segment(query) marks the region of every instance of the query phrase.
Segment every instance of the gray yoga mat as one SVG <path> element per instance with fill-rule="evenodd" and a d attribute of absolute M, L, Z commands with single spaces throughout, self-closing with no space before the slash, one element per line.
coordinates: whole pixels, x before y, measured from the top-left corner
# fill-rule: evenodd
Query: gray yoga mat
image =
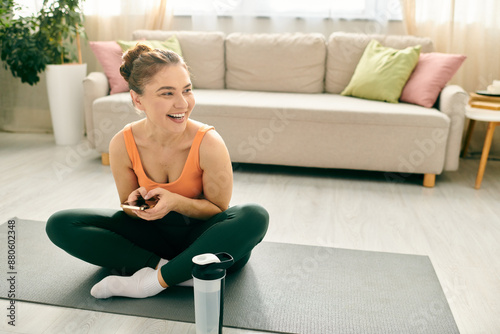
<path fill-rule="evenodd" d="M 256 247 L 248 264 L 238 273 L 229 276 L 226 280 L 224 326 L 282 333 L 455 333 L 459 332 L 446 299 L 429 258 L 425 256 L 408 255 L 264 242 Z M 16 272 L 16 300 L 82 309 L 194 323 L 193 288 L 179 287 L 170 288 L 154 297 L 143 299 L 132 299 L 115 297 L 107 300 L 95 300 L 89 293 L 91 287 L 110 272 L 72 257 L 53 245 L 46 236 L 43 222 L 13 219 L 15 227 L 15 265 L 13 269 L 7 267 L 7 241 L 8 224 L 0 225 L 0 278 L 3 282 Z M 1 289 L 0 298 L 7 299 L 7 289 Z"/>

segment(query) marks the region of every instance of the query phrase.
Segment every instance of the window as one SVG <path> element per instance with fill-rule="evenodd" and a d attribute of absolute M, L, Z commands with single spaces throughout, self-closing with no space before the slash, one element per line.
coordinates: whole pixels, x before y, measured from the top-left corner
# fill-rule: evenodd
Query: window
<path fill-rule="evenodd" d="M 16 10 L 14 12 L 16 16 L 28 16 L 36 14 L 41 8 L 43 3 L 43 0 L 19 0 L 14 2 L 21 7 L 19 11 L 16 7 Z"/>
<path fill-rule="evenodd" d="M 173 0 L 174 15 L 202 15 L 237 16 L 276 17 L 276 16 L 295 17 L 316 17 L 336 19 L 355 19 L 378 20 L 401 20 L 402 16 L 400 4 L 400 0 L 331 0 L 327 1 L 323 0 L 209 0 Z"/>
<path fill-rule="evenodd" d="M 90 16 L 102 16 L 106 17 L 117 16 L 121 15 L 122 11 L 122 5 L 120 0 L 107 0 L 105 1 L 87 1 L 82 4 L 84 10 L 84 14 Z"/>

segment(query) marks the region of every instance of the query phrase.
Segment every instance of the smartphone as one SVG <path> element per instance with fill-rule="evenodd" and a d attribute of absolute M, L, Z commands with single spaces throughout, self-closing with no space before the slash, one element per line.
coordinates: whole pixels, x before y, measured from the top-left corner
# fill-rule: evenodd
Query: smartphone
<path fill-rule="evenodd" d="M 137 201 L 129 203 L 130 202 L 125 202 L 121 204 L 122 209 L 123 208 L 143 211 L 152 208 L 156 205 L 158 198 L 154 197 L 148 200 L 145 200 L 141 197 L 137 199 Z"/>

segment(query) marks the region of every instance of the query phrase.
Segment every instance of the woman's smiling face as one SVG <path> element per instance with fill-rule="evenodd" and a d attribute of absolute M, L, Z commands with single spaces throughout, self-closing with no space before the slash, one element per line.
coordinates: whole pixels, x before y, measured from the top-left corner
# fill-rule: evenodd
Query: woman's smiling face
<path fill-rule="evenodd" d="M 158 126 L 170 131 L 175 132 L 183 131 L 187 125 L 187 121 L 195 105 L 195 101 L 189 74 L 186 68 L 182 64 L 165 66 L 145 85 L 143 94 L 139 95 L 132 90 L 132 97 L 137 108 L 145 112 L 149 120 Z"/>

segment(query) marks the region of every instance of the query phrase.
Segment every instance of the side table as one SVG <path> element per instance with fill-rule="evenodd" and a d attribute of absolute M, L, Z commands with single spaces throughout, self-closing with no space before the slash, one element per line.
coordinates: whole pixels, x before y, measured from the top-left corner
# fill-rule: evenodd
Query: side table
<path fill-rule="evenodd" d="M 467 151 L 476 121 L 488 122 L 487 132 L 484 143 L 475 185 L 475 189 L 479 189 L 483 178 L 488 157 L 494 133 L 496 126 L 500 126 L 500 111 L 497 111 L 485 109 L 473 108 L 467 105 L 465 115 L 470 120 L 466 135 L 464 147 L 461 156 L 464 157 Z"/>

